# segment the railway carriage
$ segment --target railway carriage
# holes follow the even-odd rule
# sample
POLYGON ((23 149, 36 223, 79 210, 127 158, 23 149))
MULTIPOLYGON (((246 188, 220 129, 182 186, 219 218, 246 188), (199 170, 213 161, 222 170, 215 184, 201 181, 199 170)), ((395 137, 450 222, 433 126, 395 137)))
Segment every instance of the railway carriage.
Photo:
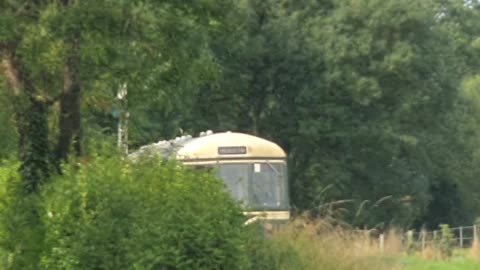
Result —
POLYGON ((201 169, 215 170, 217 176, 224 182, 232 197, 242 205, 245 215, 250 218, 247 223, 260 219, 272 221, 281 221, 288 220, 290 216, 289 207, 288 185, 286 155, 282 148, 270 141, 251 135, 233 132, 214 133, 203 131, 199 137, 183 136, 170 141, 163 141, 142 147, 131 155, 132 159, 144 153, 159 154, 163 157, 172 157, 185 165, 201 169))

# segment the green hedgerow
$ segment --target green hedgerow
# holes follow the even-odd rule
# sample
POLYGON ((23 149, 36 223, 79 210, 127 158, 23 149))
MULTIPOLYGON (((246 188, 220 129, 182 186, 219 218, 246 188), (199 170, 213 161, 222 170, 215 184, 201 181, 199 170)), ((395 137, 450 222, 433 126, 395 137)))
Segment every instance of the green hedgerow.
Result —
MULTIPOLYGON (((245 243, 247 235, 243 226, 244 218, 239 207, 233 201, 221 182, 209 173, 195 171, 173 163, 165 164, 158 160, 148 160, 132 163, 116 158, 96 158, 87 164, 66 166, 63 175, 53 178, 51 182, 43 186, 36 208, 39 209, 40 222, 34 226, 41 228, 41 248, 39 264, 35 269, 83 269, 246 269, 249 264, 245 243)), ((21 252, 16 255, 16 261, 20 261, 27 252, 21 252)), ((13 266, 6 269, 18 269, 13 266)))

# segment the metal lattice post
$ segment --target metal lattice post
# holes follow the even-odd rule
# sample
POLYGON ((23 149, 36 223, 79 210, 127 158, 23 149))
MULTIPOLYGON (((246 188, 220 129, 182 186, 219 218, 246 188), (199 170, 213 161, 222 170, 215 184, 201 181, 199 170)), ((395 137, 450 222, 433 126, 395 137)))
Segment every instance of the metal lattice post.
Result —
POLYGON ((127 98, 127 83, 121 85, 117 93, 116 97, 118 101, 120 106, 118 114, 118 118, 117 143, 119 149, 126 154, 128 154, 128 118, 129 118, 127 98))

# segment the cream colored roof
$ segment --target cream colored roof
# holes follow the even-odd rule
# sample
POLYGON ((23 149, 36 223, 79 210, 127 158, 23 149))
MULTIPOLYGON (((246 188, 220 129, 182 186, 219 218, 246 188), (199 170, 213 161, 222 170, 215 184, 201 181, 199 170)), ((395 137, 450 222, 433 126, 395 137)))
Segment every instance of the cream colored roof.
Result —
POLYGON ((242 133, 229 132, 217 133, 201 137, 195 138, 185 143, 177 152, 177 160, 207 159, 234 158, 273 158, 271 159, 285 158, 286 156, 285 152, 276 144, 267 140, 254 136, 242 133), (229 148, 242 147, 246 147, 246 153, 242 154, 219 154, 219 147, 225 147, 229 148))

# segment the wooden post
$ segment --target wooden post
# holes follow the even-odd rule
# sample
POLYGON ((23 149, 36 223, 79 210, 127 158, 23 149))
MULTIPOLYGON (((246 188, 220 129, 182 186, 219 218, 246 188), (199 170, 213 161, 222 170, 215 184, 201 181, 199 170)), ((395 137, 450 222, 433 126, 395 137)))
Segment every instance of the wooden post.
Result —
POLYGON ((422 248, 422 253, 425 249, 426 245, 426 231, 424 230, 422 230, 422 234, 421 238, 422 244, 421 242, 422 248))
POLYGON ((463 227, 461 226, 460 225, 459 230, 460 246, 460 248, 463 248, 463 227))
POLYGON ((365 248, 368 248, 369 244, 370 236, 370 232, 365 226, 364 233, 364 244, 365 248))
POLYGON ((411 254, 414 252, 414 237, 413 230, 409 230, 407 233, 407 251, 410 255, 411 254))
POLYGON ((478 239, 477 231, 477 227, 475 224, 473 227, 473 239, 474 243, 477 243, 478 239))
POLYGON ((384 239, 385 241, 384 236, 384 234, 382 234, 384 233, 380 234, 379 241, 380 246, 380 250, 383 254, 384 250, 384 239))

